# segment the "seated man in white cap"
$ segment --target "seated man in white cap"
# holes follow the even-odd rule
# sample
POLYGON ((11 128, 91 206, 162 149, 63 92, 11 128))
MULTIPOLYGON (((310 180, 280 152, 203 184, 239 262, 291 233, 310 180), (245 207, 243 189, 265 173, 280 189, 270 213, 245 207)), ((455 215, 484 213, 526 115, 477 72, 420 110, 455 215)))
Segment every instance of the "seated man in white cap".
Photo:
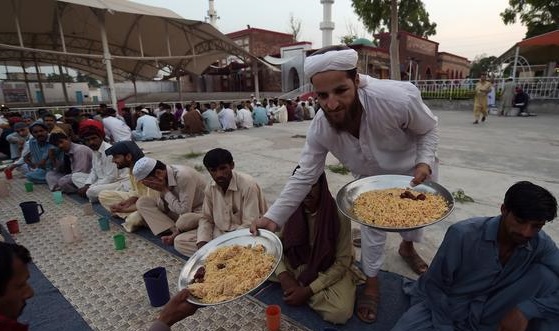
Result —
POLYGON ((136 208, 154 235, 168 234, 162 236, 163 243, 172 244, 179 231, 188 231, 196 229, 201 216, 204 192, 207 182, 204 176, 194 169, 187 166, 171 165, 166 165, 162 162, 148 157, 143 157, 136 162, 133 169, 134 177, 144 185, 160 194, 156 197, 140 197, 136 203, 136 208))
MULTIPOLYGON (((322 111, 317 113, 307 132, 306 142, 299 161, 300 168, 291 176, 281 194, 262 219, 256 221, 251 228, 254 233, 258 227, 274 231, 284 225, 324 170, 326 157, 329 151, 348 168, 356 178, 387 174, 413 175, 410 185, 417 185, 428 179, 436 179, 436 151, 438 143, 438 120, 423 102, 419 90, 409 82, 376 79, 365 75, 357 75, 357 65, 358 55, 356 51, 345 46, 333 46, 320 49, 305 59, 305 76, 310 78, 318 98, 318 102, 322 111)), ((377 275, 384 261, 385 253, 386 232, 361 226, 362 240, 362 268, 367 277, 365 289, 357 298, 357 315, 363 322, 371 323, 376 320, 377 309, 380 299, 379 284, 377 275)), ((399 253, 415 273, 423 274, 428 266, 416 252, 413 243, 421 240, 422 230, 401 232, 402 240, 399 249, 399 253)))
POLYGON ((137 112, 138 120, 137 118, 136 129, 132 133, 133 139, 137 141, 142 141, 160 139, 162 136, 159 126, 157 118, 149 115, 149 111, 145 108, 143 108, 137 112))
POLYGON ((128 168, 129 182, 125 181, 121 188, 110 190, 104 190, 99 193, 98 199, 102 206, 116 216, 125 220, 122 225, 125 231, 132 232, 145 225, 145 223, 136 208, 136 203, 140 196, 150 196, 157 197, 159 193, 145 186, 133 176, 132 170, 136 162, 145 156, 136 143, 132 141, 119 141, 104 151, 107 156, 112 156, 112 160, 116 165, 119 170, 128 168))
POLYGON ((213 179, 210 184, 206 187, 203 205, 203 215, 199 223, 197 231, 188 231, 180 234, 174 239, 175 249, 186 255, 190 255, 209 241, 227 232, 233 231, 239 228, 250 226, 251 222, 262 216, 267 209, 267 204, 262 191, 255 179, 248 175, 235 171, 233 158, 230 152, 224 149, 216 148, 206 153, 203 160, 204 165, 213 179))
POLYGON ((263 126, 268 124, 269 120, 266 109, 263 107, 260 101, 259 100, 256 104, 252 113, 253 123, 255 127, 258 127, 263 126))

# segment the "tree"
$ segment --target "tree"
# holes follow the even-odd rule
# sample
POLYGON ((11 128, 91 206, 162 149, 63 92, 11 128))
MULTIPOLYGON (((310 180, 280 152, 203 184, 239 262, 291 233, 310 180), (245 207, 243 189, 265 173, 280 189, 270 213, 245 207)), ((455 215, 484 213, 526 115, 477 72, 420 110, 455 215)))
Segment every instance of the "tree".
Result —
POLYGON ((531 37, 559 29, 559 0, 509 0, 509 7, 504 10, 500 15, 505 24, 513 24, 518 20, 527 27, 526 39, 527 38, 531 37))
POLYGON ((398 21, 397 23, 398 15, 398 5, 397 0, 391 0, 390 23, 390 34, 391 38, 390 49, 390 64, 391 62, 390 71, 390 75, 391 79, 396 80, 401 80, 400 64, 399 57, 398 26, 398 21))
POLYGON ((470 78, 479 78, 482 73, 497 73, 499 70, 498 65, 496 62, 497 57, 493 56, 488 57, 485 53, 480 55, 476 56, 472 62, 470 70, 470 78))
POLYGON ((100 87, 101 85, 101 83, 96 79, 90 76, 82 74, 82 73, 78 71, 77 74, 76 81, 79 82, 84 82, 88 83, 88 86, 91 87, 100 87))
POLYGON ((301 26, 302 22, 300 18, 295 18, 293 13, 291 11, 290 15, 289 24, 289 31, 293 36, 293 41, 297 41, 301 30, 301 26))
MULTIPOLYGON (((424 37, 430 36, 436 34, 436 23, 431 23, 429 19, 429 15, 425 8, 424 3, 420 0, 399 0, 398 3, 398 29, 406 31, 424 37)), ((375 33, 382 31, 390 25, 391 0, 352 0, 352 6, 355 12, 362 21, 365 26, 370 32, 375 33)))
MULTIPOLYGON (((50 82, 62 82, 62 77, 60 74, 54 73, 52 73, 47 75, 47 81, 50 82)), ((74 82, 74 78, 66 73, 63 74, 64 82, 66 83, 70 83, 74 82)))
POLYGON ((355 41, 357 39, 357 35, 352 35, 348 34, 341 37, 340 38, 340 43, 342 44, 349 45, 355 41))

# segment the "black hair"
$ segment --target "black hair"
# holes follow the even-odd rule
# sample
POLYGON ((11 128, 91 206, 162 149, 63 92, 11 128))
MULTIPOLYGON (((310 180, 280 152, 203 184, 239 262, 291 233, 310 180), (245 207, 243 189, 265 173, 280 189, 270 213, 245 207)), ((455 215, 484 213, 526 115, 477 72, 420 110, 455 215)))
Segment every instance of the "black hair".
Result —
POLYGON ((158 160, 156 160, 156 164, 154 168, 146 177, 146 178, 150 177, 155 176, 156 170, 166 170, 166 165, 162 162, 158 160))
POLYGON ((44 113, 42 116, 43 121, 46 118, 51 118, 55 120, 56 120, 56 118, 54 114, 47 112, 48 113, 44 113))
POLYGON ((23 263, 27 264, 31 262, 31 258, 30 253, 24 246, 16 244, 0 242, 0 296, 4 295, 6 288, 8 283, 12 277, 14 272, 13 268, 13 264, 14 258, 20 259, 23 263))
POLYGON ((203 159, 204 166, 208 169, 212 169, 216 168, 221 165, 226 164, 233 164, 233 159, 232 155, 228 150, 220 148, 216 148, 207 152, 203 159))
POLYGON ((180 109, 184 108, 182 107, 184 106, 180 103, 175 103, 175 108, 180 109))
POLYGON ((57 145, 60 140, 64 139, 68 139, 68 137, 65 133, 61 132, 54 132, 56 133, 51 133, 49 137, 49 143, 53 145, 57 145))
MULTIPOLYGON (((347 50, 351 49, 351 48, 345 45, 331 45, 333 46, 329 46, 321 48, 317 50, 310 55, 308 56, 312 56, 326 53, 332 51, 338 51, 347 50)), ((346 70, 347 77, 354 81, 357 76, 357 68, 352 68, 354 69, 346 70)), ((312 77, 311 79, 311 84, 312 82, 312 77)))
POLYGON ((505 195, 504 204, 506 209, 514 214, 520 221, 551 221, 557 217, 557 200, 549 191, 542 187, 527 181, 522 181, 516 183, 508 189, 505 195))

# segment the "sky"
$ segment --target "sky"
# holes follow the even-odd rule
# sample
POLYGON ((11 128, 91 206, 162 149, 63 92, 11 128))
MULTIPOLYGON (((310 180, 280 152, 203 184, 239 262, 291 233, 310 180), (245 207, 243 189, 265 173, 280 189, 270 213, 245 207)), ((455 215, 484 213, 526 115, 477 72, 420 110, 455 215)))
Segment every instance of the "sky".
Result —
MULTIPOLYGON (((437 23, 437 34, 428 38, 439 43, 439 51, 449 52, 472 60, 477 56, 482 54, 498 56, 525 37, 526 28, 518 24, 505 26, 499 15, 508 5, 508 0, 423 0, 431 21, 437 23)), ((248 26, 281 32, 289 32, 289 18, 291 13, 302 22, 299 41, 311 41, 316 49, 322 47, 322 39, 319 24, 322 19, 322 6, 319 0, 214 0, 215 8, 220 18, 217 23, 218 28, 223 34, 244 29, 248 26)), ((352 9, 351 0, 335 0, 332 9, 332 18, 335 23, 333 34, 333 43, 338 43, 341 37, 352 30, 357 32, 359 37, 372 38, 371 34, 367 32, 352 9)), ((188 19, 204 20, 207 14, 209 0, 133 0, 148 5, 167 8, 188 19)))

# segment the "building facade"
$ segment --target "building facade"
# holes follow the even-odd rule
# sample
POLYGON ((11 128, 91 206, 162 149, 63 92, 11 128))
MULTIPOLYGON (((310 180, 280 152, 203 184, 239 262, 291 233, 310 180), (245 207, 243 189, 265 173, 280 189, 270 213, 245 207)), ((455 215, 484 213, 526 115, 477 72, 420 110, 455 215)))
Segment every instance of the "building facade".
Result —
MULTIPOLYGON (((439 52, 439 43, 401 30, 398 35, 399 47, 401 80, 408 80, 454 79, 464 78, 469 75, 470 61, 463 57, 445 52, 439 52)), ((389 51, 391 41, 389 32, 374 35, 379 41, 379 48, 389 51)))

